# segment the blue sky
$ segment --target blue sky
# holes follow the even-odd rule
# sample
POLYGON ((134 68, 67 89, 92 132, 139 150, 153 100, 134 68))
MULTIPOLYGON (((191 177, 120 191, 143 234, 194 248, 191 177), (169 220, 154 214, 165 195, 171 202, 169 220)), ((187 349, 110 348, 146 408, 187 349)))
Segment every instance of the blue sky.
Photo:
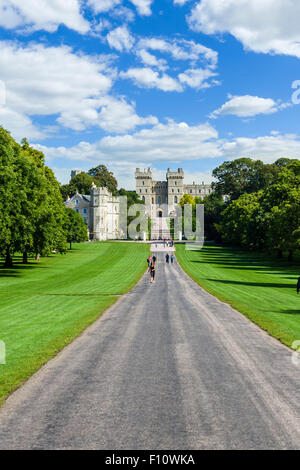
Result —
POLYGON ((45 152, 48 165, 53 168, 60 183, 68 182, 71 169, 76 168, 86 170, 103 162, 115 173, 120 185, 130 189, 134 187, 133 171, 137 167, 151 167, 158 178, 163 178, 167 168, 184 167, 187 181, 211 181, 211 170, 226 160, 247 156, 271 162, 283 156, 294 158, 300 157, 299 106, 292 101, 292 83, 300 78, 299 62, 300 56, 300 6, 298 0, 164 0, 67 0, 0 0, 0 124, 8 129, 17 140, 27 137, 31 143, 45 152))

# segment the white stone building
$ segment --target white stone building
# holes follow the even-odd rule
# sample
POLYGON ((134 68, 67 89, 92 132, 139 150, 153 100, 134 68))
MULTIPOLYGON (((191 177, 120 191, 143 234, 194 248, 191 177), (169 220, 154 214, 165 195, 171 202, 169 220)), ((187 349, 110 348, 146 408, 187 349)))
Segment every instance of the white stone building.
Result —
POLYGON ((108 190, 107 188, 97 188, 95 184, 93 184, 91 190, 91 195, 84 195, 77 193, 65 202, 66 207, 69 207, 77 211, 84 219, 88 227, 90 240, 103 241, 111 239, 116 239, 120 238, 120 201, 118 197, 114 197, 108 190))

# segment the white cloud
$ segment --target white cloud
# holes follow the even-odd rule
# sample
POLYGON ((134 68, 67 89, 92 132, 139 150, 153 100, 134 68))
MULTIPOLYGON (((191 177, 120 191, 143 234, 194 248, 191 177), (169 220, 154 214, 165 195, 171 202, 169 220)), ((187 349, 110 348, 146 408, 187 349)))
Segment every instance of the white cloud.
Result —
POLYGON ((69 28, 77 31, 81 33, 87 33, 90 27, 88 21, 86 21, 81 13, 80 8, 81 2, 77 0, 0 0, 0 26, 9 29, 17 29, 45 30, 51 32, 57 31, 58 25, 63 24, 69 28))
POLYGON ((75 54, 69 47, 49 47, 33 44, 24 47, 12 42, 2 42, 0 60, 0 79, 6 86, 6 105, 1 107, 0 124, 11 130, 14 136, 18 138, 26 136, 34 140, 40 139, 50 131, 35 127, 32 120, 37 116, 52 116, 57 119, 58 124, 77 131, 81 131, 91 126, 97 126, 109 132, 125 132, 133 129, 137 126, 156 122, 153 116, 143 118, 136 115, 134 102, 129 104, 123 99, 114 98, 108 95, 112 86, 114 78, 114 71, 110 69, 105 57, 84 56, 83 54, 75 54))
POLYGON ((188 2, 190 0, 174 0, 174 4, 176 5, 180 5, 181 6, 188 2))
POLYGON ((158 68, 160 70, 165 70, 168 68, 167 63, 167 61, 163 59, 159 59, 153 55, 148 52, 147 50, 143 49, 137 51, 137 54, 141 59, 144 64, 149 66, 158 68))
POLYGON ((218 83, 216 81, 208 80, 217 75, 215 72, 218 60, 218 53, 198 43, 181 39, 177 40, 168 40, 160 38, 151 37, 149 38, 143 38, 138 41, 136 47, 136 55, 146 67, 132 67, 125 72, 120 73, 121 78, 129 78, 133 80, 137 86, 151 88, 157 88, 166 91, 183 91, 185 85, 196 89, 207 88, 218 83), (189 67, 183 72, 178 74, 178 64, 172 64, 168 63, 166 58, 161 56, 163 54, 170 56, 175 61, 187 62, 189 67), (168 68, 169 74, 159 72, 165 72, 168 68), (170 76, 173 71, 175 76, 170 76), (199 67, 200 63, 203 66, 199 67))
POLYGON ((129 51, 132 47, 134 43, 134 39, 130 34, 126 26, 122 26, 110 31, 106 38, 107 38, 108 43, 111 48, 114 48, 121 52, 124 50, 129 51))
POLYGON ((229 0, 203 0, 194 7, 188 20, 192 29, 206 33, 206 34, 229 33, 236 37, 243 44, 245 48, 258 52, 283 54, 296 56, 300 58, 300 31, 299 27, 300 15, 300 4, 299 0, 229 0))
POLYGON ((119 5, 121 0, 88 0, 87 4, 92 7, 92 8, 96 14, 106 12, 114 8, 118 5, 119 5))
POLYGON ((150 124, 152 125, 158 122, 157 118, 153 116, 149 116, 145 118, 142 118, 137 115, 135 111, 135 103, 131 104, 128 103, 124 100, 118 100, 110 97, 106 97, 101 100, 101 110, 99 117, 101 128, 108 132, 126 132, 134 129, 138 126, 150 124))
POLYGON ((132 79, 137 86, 148 88, 155 88, 159 89, 163 91, 175 91, 179 92, 183 91, 183 89, 179 82, 175 79, 164 73, 160 76, 158 72, 152 70, 151 68, 146 67, 144 68, 131 68, 125 72, 121 72, 120 75, 123 78, 127 78, 132 79))
POLYGON ((153 0, 130 0, 132 4, 134 4, 136 7, 139 14, 143 16, 147 16, 151 15, 151 7, 150 9, 153 0))
MULTIPOLYGON (((283 135, 273 131, 270 135, 262 136, 255 138, 239 137, 235 139, 220 139, 217 131, 207 123, 189 127, 185 122, 177 123, 170 120, 165 124, 159 123, 148 129, 143 129, 130 135, 130 134, 105 137, 94 143, 82 142, 71 148, 62 147, 56 148, 50 148, 43 146, 37 146, 43 151, 52 165, 60 167, 60 161, 69 163, 70 167, 90 168, 93 164, 100 161, 110 167, 119 177, 123 176, 122 185, 126 186, 124 181, 133 183, 133 174, 135 166, 140 167, 156 166, 157 162, 170 166, 179 164, 184 167, 184 162, 193 160, 200 163, 202 159, 212 158, 212 167, 214 158, 229 160, 244 157, 249 157, 267 162, 273 162, 281 157, 294 158, 300 158, 300 135, 283 135)), ((188 180, 209 181, 208 173, 205 177, 196 172, 187 173, 188 180)))
POLYGON ((255 96, 248 95, 240 96, 233 96, 229 95, 229 100, 218 109, 211 114, 211 118, 215 118, 221 115, 233 115, 245 118, 249 117, 253 117, 260 114, 270 114, 275 113, 280 110, 288 106, 288 103, 282 104, 277 103, 272 99, 268 99, 255 96))
POLYGON ((203 69, 199 68, 201 69, 188 69, 184 71, 186 72, 179 74, 179 76, 178 77, 181 83, 186 84, 191 87, 196 89, 207 88, 211 86, 207 80, 208 79, 216 75, 216 74, 209 69, 203 69))
POLYGON ((75 161, 88 162, 100 161, 113 163, 122 162, 124 166, 139 162, 146 164, 164 161, 176 162, 188 159, 193 160, 197 160, 203 158, 212 158, 221 156, 219 148, 220 144, 217 131, 207 123, 196 126, 189 126, 185 123, 176 123, 170 120, 165 124, 159 123, 148 129, 143 129, 133 134, 127 134, 123 136, 108 136, 95 143, 82 142, 71 148, 62 147, 56 148, 48 148, 43 146, 39 146, 46 154, 49 159, 64 158, 75 161))

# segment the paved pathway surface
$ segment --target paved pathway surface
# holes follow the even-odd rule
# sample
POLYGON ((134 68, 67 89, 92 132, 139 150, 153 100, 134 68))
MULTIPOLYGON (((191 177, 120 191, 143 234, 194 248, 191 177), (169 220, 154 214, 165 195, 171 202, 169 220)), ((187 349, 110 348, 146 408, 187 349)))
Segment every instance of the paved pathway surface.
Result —
POLYGON ((269 336, 237 312, 205 292, 184 274, 177 264, 165 266, 164 254, 160 254, 156 282, 151 286, 147 274, 132 291, 122 298, 80 337, 30 379, 25 385, 12 395, 0 411, 0 449, 256 449, 300 449, 300 369, 291 363, 291 351, 269 336))

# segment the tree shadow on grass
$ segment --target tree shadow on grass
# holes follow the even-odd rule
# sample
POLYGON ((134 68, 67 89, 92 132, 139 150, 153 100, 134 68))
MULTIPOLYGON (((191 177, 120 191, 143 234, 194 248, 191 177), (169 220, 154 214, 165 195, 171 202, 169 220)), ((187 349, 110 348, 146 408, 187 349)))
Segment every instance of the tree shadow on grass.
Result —
POLYGON ((43 269, 47 268, 46 266, 42 266, 37 263, 19 264, 15 263, 12 268, 8 268, 0 267, 0 278, 3 277, 13 277, 17 278, 18 277, 22 277, 22 272, 23 272, 34 269, 43 269))
POLYGON ((279 313, 290 315, 300 315, 300 306, 298 310, 297 309, 295 310, 283 310, 279 313))
POLYGON ((206 278, 207 281, 220 283, 230 285, 238 285, 242 286, 242 285, 246 286, 255 287, 266 287, 275 288, 294 289, 295 291, 295 285, 293 284, 286 284, 272 283, 254 282, 238 281, 230 280, 214 279, 210 279, 206 278))

